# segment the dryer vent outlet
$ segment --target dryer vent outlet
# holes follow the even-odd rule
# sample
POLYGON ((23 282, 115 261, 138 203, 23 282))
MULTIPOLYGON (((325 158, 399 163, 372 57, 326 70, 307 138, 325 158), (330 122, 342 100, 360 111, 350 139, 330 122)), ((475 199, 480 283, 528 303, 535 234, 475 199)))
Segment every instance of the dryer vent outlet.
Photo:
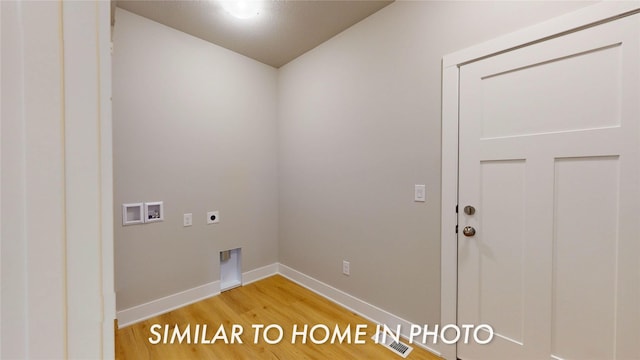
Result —
POLYGON ((210 211, 208 212, 207 213, 207 224, 214 224, 219 223, 220 220, 219 211, 210 211))

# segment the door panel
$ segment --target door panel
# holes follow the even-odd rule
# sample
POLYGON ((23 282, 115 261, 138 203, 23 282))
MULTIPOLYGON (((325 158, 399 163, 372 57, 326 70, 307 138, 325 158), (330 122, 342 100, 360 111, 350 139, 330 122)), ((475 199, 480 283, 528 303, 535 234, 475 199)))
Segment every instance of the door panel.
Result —
POLYGON ((552 300, 552 354, 564 359, 584 359, 588 358, 615 359, 614 342, 615 324, 616 256, 618 243, 619 175, 619 157, 556 158, 555 165, 554 218, 552 300), (585 341, 594 334, 598 334, 597 341, 585 341))
POLYGON ((479 207, 483 210, 478 216, 480 229, 482 229, 484 242, 480 252, 477 277, 479 300, 479 323, 491 322, 496 327, 501 329, 501 336, 520 345, 523 340, 523 320, 521 316, 524 300, 521 285, 523 281, 524 237, 522 230, 525 217, 524 205, 525 195, 525 162, 521 160, 511 160, 507 161, 487 161, 480 164, 481 179, 479 207))
POLYGON ((458 357, 466 359, 640 359, 640 236, 636 230, 640 223, 640 14, 627 17, 525 47, 462 66, 460 70, 459 206, 473 205, 478 209, 474 215, 459 214, 459 227, 472 226, 477 230, 474 237, 458 235, 458 318, 460 324, 485 323, 492 325, 496 335, 490 345, 458 344, 458 357))
POLYGON ((490 74, 482 78, 483 98, 482 138, 502 137, 615 126, 619 125, 619 104, 621 76, 621 44, 617 43, 612 45, 571 55, 567 55, 541 63, 536 63, 494 74, 490 74), (578 103, 599 104, 592 107, 567 107, 561 105, 578 103), (517 117, 513 116, 514 112, 519 113, 517 117))

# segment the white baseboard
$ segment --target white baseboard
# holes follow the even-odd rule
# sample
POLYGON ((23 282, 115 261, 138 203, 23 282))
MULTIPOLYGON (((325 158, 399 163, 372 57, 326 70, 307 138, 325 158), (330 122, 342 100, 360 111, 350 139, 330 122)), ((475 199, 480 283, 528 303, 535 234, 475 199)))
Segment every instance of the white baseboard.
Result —
POLYGON ((243 273, 242 277, 242 281, 243 285, 246 285, 263 279, 267 277, 272 276, 278 273, 278 263, 274 263, 272 264, 243 273))
MULTIPOLYGON (((126 309, 117 312, 118 328, 122 328, 147 319, 188 305, 219 294, 221 290, 221 285, 220 281, 215 281, 210 283, 193 288, 139 305, 126 309)), ((278 263, 274 263, 263 267, 251 270, 242 274, 242 284, 246 285, 278 273, 278 263)))
MULTIPOLYGON (((296 283, 361 316, 375 323, 389 326, 389 328, 394 329, 399 325, 401 328, 401 336, 408 338, 412 323, 375 306, 342 291, 302 273, 283 264, 279 264, 278 268, 281 275, 296 283)), ((436 348, 438 344, 434 346, 427 346, 419 342, 412 343, 438 355, 442 355, 440 350, 436 348)))
MULTIPOLYGON (((279 263, 274 263, 263 267, 246 272, 242 276, 243 286, 252 283, 273 275, 279 274, 333 302, 354 312, 372 322, 387 325, 394 330, 398 324, 402 328, 401 335, 406 338, 410 337, 408 333, 412 323, 353 296, 287 266, 279 263)), ((190 289, 143 304, 117 312, 118 327, 121 328, 199 301, 216 295, 220 294, 220 281, 216 281, 190 289)), ((412 343, 440 356, 441 352, 436 346, 430 346, 417 342, 412 343)))
POLYGON ((158 299, 117 312, 118 328, 122 328, 147 319, 185 306, 216 295, 220 294, 220 280, 209 283, 158 299))

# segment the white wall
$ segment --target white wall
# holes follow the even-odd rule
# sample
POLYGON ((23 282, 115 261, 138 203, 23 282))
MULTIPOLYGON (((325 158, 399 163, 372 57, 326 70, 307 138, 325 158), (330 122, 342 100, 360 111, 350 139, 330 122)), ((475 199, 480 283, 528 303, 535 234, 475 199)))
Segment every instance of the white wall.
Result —
POLYGON ((102 103, 100 62, 109 65, 109 58, 98 59, 98 51, 109 44, 105 41, 96 41, 101 26, 108 31, 108 2, 40 2, 1 2, 2 50, 2 82, 1 163, 2 169, 0 258, 2 283, 0 318, 2 358, 96 358, 113 355, 113 337, 102 332, 113 332, 113 319, 108 316, 114 313, 105 299, 112 297, 110 286, 103 287, 102 264, 110 258, 103 258, 101 249, 112 244, 112 239, 102 236, 100 228, 113 225, 101 217, 100 209, 103 197, 112 198, 111 188, 101 185, 99 178, 111 172, 99 164, 104 151, 100 143, 100 108, 107 105, 102 103))
POLYGON ((266 65, 120 9, 116 10, 114 38, 113 85, 115 216, 117 309, 124 310, 175 293, 220 280, 219 251, 241 247, 243 272, 277 262, 278 240, 276 141, 276 102, 277 70, 266 65), (164 201, 165 219, 161 223, 121 226, 121 205, 126 202, 164 201), (221 222, 215 225, 206 225, 205 217, 207 210, 219 210, 221 222), (183 213, 193 213, 193 227, 183 227, 183 213))
POLYGON ((280 69, 278 100, 279 108, 280 262, 415 323, 434 324, 440 321, 440 170, 441 58, 448 53, 585 6, 585 2, 505 2, 397 1, 280 69), (427 184, 427 203, 413 203, 413 184, 427 184), (342 259, 351 261, 351 277, 342 275, 342 259))

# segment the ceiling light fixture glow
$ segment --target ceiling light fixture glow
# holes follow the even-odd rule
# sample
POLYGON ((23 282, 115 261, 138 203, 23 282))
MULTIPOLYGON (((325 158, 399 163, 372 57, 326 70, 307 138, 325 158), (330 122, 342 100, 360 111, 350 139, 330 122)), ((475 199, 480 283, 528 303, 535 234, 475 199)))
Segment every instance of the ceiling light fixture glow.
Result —
POLYGON ((240 19, 246 19, 254 17, 259 15, 261 8, 261 1, 255 0, 221 0, 220 3, 225 10, 233 16, 240 19))

